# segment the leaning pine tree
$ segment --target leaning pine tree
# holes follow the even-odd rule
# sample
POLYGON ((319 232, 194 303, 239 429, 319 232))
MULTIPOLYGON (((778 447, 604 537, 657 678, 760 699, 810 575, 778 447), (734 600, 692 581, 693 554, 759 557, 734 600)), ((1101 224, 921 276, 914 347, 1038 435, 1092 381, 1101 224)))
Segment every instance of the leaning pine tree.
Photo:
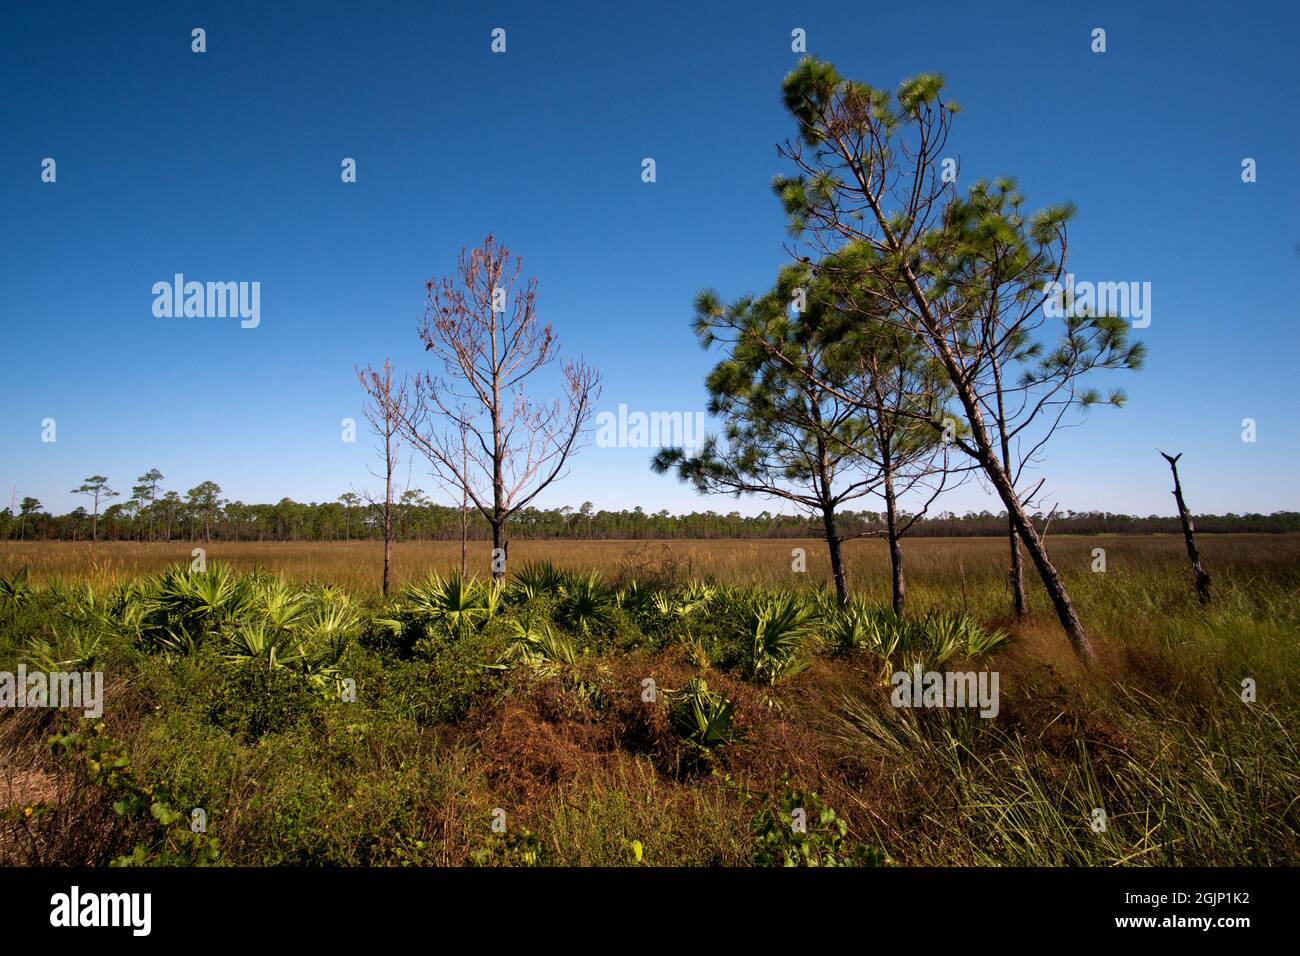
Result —
POLYGON ((890 321, 922 344, 949 382, 961 421, 945 421, 923 406, 909 410, 978 466, 1006 507, 1014 536, 1027 550, 1073 648, 1086 659, 1094 653, 1067 589, 1028 513, 1028 501, 1039 488, 1019 487, 1011 456, 1021 463, 1035 461, 1068 413, 1102 400, 1080 381, 1091 370, 1139 367, 1143 348, 1128 342, 1126 323, 1113 316, 1081 314, 1047 290, 1064 273, 1069 206, 1050 207, 1025 218, 1013 183, 977 184, 963 198, 941 168, 956 104, 941 100, 943 78, 928 73, 905 81, 895 94, 841 78, 832 65, 807 57, 783 82, 784 103, 798 126, 798 136, 779 147, 796 172, 773 180, 796 235, 816 252, 821 276, 837 286, 846 302, 869 296, 864 315, 890 321))

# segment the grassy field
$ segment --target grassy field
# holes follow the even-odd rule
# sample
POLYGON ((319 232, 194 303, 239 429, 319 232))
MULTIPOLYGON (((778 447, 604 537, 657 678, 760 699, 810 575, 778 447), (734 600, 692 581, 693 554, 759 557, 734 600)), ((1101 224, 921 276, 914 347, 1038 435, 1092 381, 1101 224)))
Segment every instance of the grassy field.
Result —
MULTIPOLYGON (((0 543, 0 670, 55 664, 105 672, 104 717, 82 721, 50 709, 0 710, 0 862, 438 865, 747 865, 773 863, 1293 865, 1300 862, 1300 690, 1300 536, 1228 536, 1200 540, 1216 597, 1206 608, 1194 599, 1180 537, 1057 538, 1048 541, 1100 654, 1092 668, 1077 662, 1036 587, 1028 620, 1011 620, 1001 539, 920 539, 907 543, 908 619, 889 616, 887 560, 879 541, 855 541, 846 548, 854 606, 840 611, 825 598, 826 560, 816 541, 512 542, 512 581, 500 595, 445 580, 459 560, 458 543, 399 543, 395 554, 398 591, 385 603, 378 596, 379 544, 211 543, 206 576, 165 570, 188 560, 193 545, 0 543), (992 720, 958 708, 912 710, 891 705, 890 674, 916 663, 935 669, 999 673, 1001 706, 992 720), (209 831, 196 838, 185 825, 191 807, 204 807, 209 831), (791 834, 792 808, 810 809, 808 834, 791 834), (791 572, 793 547, 807 548, 807 573, 791 572), (339 699, 340 679, 355 681, 356 701, 339 699), (1106 572, 1092 572, 1095 548, 1105 549, 1106 572), (509 821, 505 834, 492 830, 496 810, 509 821), (647 677, 661 692, 646 701, 647 677), (1248 678, 1258 696, 1241 699, 1248 678)), ((488 562, 479 544, 470 565, 488 562)))
MULTIPOLYGON (((823 586, 830 572, 824 544, 817 540, 773 540, 663 541, 513 541, 510 546, 513 565, 546 558, 562 569, 635 574, 645 566, 674 565, 680 577, 767 586, 823 586), (807 572, 797 575, 791 571, 791 549, 806 549, 807 572)), ((0 542, 0 576, 28 565, 33 583, 42 584, 53 578, 104 586, 190 560, 191 550, 203 542, 142 543, 0 542)), ((331 582, 362 596, 379 593, 382 543, 356 542, 212 542, 206 546, 207 557, 241 570, 268 569, 297 580, 331 582)), ((909 585, 942 604, 960 598, 962 583, 975 590, 1004 583, 1007 545, 1001 538, 918 538, 904 542, 909 585)), ((1108 580, 1125 579, 1135 573, 1175 576, 1186 573, 1188 561, 1181 536, 1074 536, 1049 539, 1050 551, 1062 572, 1075 577, 1091 574, 1094 548, 1105 548, 1108 580)), ((1236 581, 1276 578, 1295 582, 1300 571, 1300 535, 1203 535, 1198 542, 1210 571, 1236 581)), ((399 584, 419 579, 431 571, 446 573, 459 566, 459 542, 397 542, 394 551, 394 580, 399 584)), ((887 599, 889 570, 885 545, 877 539, 860 539, 845 544, 845 558, 852 584, 875 599, 887 599)), ((470 542, 469 569, 488 567, 490 544, 470 542)))
MULTIPOLYGON (((677 582, 700 579, 725 585, 776 588, 822 589, 829 585, 829 564, 824 544, 811 540, 630 541, 512 541, 512 568, 544 558, 564 570, 599 573, 614 582, 625 579, 677 582), (806 572, 792 572, 792 552, 796 547, 806 550, 806 572)), ((1127 638, 1157 638, 1182 624, 1183 598, 1192 593, 1185 546, 1180 536, 1081 536, 1050 539, 1051 552, 1088 624, 1108 649, 1121 647, 1127 638), (1106 573, 1092 572, 1097 548, 1105 549, 1106 573), (1167 619, 1150 611, 1161 604, 1179 609, 1167 619)), ((1009 625, 1010 594, 1006 579, 1007 543, 995 538, 920 538, 904 542, 909 611, 960 609, 994 624, 1009 625)), ((54 581, 105 588, 191 560, 191 551, 203 542, 137 543, 0 542, 0 576, 28 566, 31 581, 38 586, 54 581)), ((212 542, 206 548, 207 558, 243 571, 268 570, 296 581, 332 583, 363 599, 380 598, 382 543, 356 542, 212 542)), ((1300 535, 1206 535, 1197 542, 1225 606, 1249 606, 1300 589, 1300 535)), ((869 602, 886 603, 890 597, 888 557, 884 543, 873 538, 846 542, 844 555, 852 591, 869 602)), ((435 573, 448 574, 459 567, 459 542, 400 542, 394 548, 393 578, 395 589, 435 573)), ((1047 599, 1028 564, 1026 571, 1031 607, 1040 613, 1024 630, 1054 636, 1055 622, 1047 599)), ((470 572, 490 566, 490 544, 471 541, 468 558, 470 572)))

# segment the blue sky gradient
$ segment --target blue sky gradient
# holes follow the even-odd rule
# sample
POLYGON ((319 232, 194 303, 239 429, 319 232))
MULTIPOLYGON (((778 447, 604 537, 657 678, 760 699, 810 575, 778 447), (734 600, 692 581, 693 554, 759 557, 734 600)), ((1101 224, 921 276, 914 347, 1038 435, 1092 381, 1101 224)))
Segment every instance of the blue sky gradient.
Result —
MULTIPOLYGON (((4 370, 0 386, 0 507, 15 488, 61 513, 83 502, 69 493, 87 474, 106 474, 120 491, 153 466, 180 492, 211 478, 233 499, 322 501, 373 483, 373 441, 341 442, 339 420, 361 415, 354 365, 391 358, 400 370, 428 367, 415 333, 428 277, 450 273, 459 250, 495 232, 539 279, 539 315, 556 327, 566 354, 584 356, 604 372, 602 409, 695 410, 704 408, 703 377, 714 362, 689 332, 692 295, 707 285, 729 297, 766 288, 785 259, 785 218, 767 183, 786 168, 773 147, 793 132, 778 95, 795 26, 807 30, 809 51, 835 62, 842 74, 891 88, 916 71, 941 71, 963 108, 950 143, 963 179, 1015 174, 1031 206, 1074 200, 1070 270, 1080 279, 1152 283, 1147 368, 1103 381, 1129 391, 1127 409, 1101 409, 1050 445, 1045 502, 1069 509, 1171 514, 1168 468, 1153 449, 1178 450, 1189 503, 1199 513, 1297 509, 1296 319, 1300 297, 1300 138, 1294 46, 1300 15, 1290 2, 1247 7, 1196 3, 836 5, 810 12, 801 4, 308 4, 8 5, 0 28, 0 196, 4 370), (242 330, 236 320, 153 317, 151 285, 180 271, 189 279, 261 282, 261 326, 242 330), (342 157, 358 160, 358 183, 340 182, 342 157), (507 29, 508 53, 490 53, 492 28, 507 29), (190 30, 207 29, 208 53, 191 53, 190 30), (58 160, 57 184, 39 180, 45 156, 58 160), (1090 52, 1092 28, 1107 29, 1107 53, 1090 52), (1258 183, 1241 182, 1242 158, 1258 161, 1258 183), (1258 442, 1241 441, 1242 418, 1258 420, 1258 442), (641 159, 655 158, 658 182, 641 182, 641 159), (57 443, 41 442, 43 418, 57 420, 57 443)), ((754 513, 777 505, 760 499, 705 498, 648 468, 650 450, 586 447, 538 504, 754 513)), ((997 506, 973 482, 943 501, 956 512, 997 506)), ((417 460, 408 480, 432 494, 437 487, 417 460)))

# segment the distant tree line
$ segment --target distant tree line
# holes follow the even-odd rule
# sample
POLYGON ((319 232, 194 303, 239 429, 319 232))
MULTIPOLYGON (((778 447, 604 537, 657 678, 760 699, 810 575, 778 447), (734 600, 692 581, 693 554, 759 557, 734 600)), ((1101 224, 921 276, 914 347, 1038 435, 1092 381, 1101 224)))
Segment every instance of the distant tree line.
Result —
MULTIPOLYGON (((335 541, 384 539, 384 500, 369 501, 350 491, 334 502, 302 503, 285 498, 272 505, 223 500, 219 485, 207 480, 184 494, 160 490, 161 474, 154 469, 127 500, 114 502, 95 514, 84 506, 62 515, 51 514, 36 498, 22 498, 18 510, 0 509, 0 540, 93 540, 134 541, 335 541)), ((720 513, 712 511, 672 514, 666 510, 596 510, 589 501, 576 508, 521 508, 512 519, 513 533, 523 539, 707 539, 809 538, 823 535, 822 515, 720 513)), ((391 518, 395 541, 460 540, 463 513, 471 540, 491 540, 492 526, 471 505, 468 510, 431 502, 421 489, 410 489, 394 497, 391 518)), ((1097 511, 1063 511, 1050 516, 1034 513, 1035 524, 1053 534, 1182 534, 1178 515, 1138 516, 1097 511)), ((957 514, 947 511, 918 517, 910 536, 973 537, 1005 536, 1007 513, 986 511, 957 514)), ((1300 512, 1278 512, 1271 514, 1197 515, 1194 520, 1199 533, 1300 533, 1300 512)), ((885 536, 886 516, 882 511, 843 511, 836 517, 846 535, 885 536)), ((106 498, 107 482, 100 492, 101 505, 106 498)))

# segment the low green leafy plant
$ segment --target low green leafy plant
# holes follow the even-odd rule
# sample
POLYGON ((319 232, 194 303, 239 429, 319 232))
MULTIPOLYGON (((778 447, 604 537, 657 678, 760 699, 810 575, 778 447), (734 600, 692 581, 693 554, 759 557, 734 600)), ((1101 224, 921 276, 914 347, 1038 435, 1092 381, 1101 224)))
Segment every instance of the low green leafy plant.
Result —
POLYGON ((863 647, 867 641, 867 633, 872 621, 872 609, 859 598, 854 597, 844 606, 831 608, 824 617, 827 642, 832 653, 837 656, 844 656, 863 647))
POLYGON ((921 618, 900 617, 889 608, 849 610, 854 622, 850 625, 841 625, 839 636, 832 627, 832 639, 840 645, 849 638, 842 631, 850 631, 855 646, 869 651, 881 659, 883 672, 890 672, 900 661, 906 665, 919 664, 928 669, 941 666, 956 653, 963 653, 972 658, 984 657, 1010 638, 1003 630, 988 630, 967 614, 960 612, 932 611, 921 618))
POLYGON ((444 636, 459 639, 465 638, 472 629, 491 618, 496 608, 495 584, 481 584, 476 578, 463 578, 457 570, 444 578, 435 574, 420 583, 408 586, 403 595, 402 623, 423 629, 422 637, 444 636))
POLYGON ((589 679, 578 666, 585 653, 579 651, 571 639, 544 624, 537 628, 515 621, 511 623, 517 637, 491 669, 508 670, 522 666, 543 677, 558 679, 563 689, 582 703, 598 711, 605 709, 609 703, 608 696, 597 683, 589 679))
POLYGON ((32 601, 32 592, 28 582, 28 566, 24 565, 8 577, 0 576, 0 609, 16 608, 25 606, 32 601))
POLYGON ((554 676, 577 664, 581 656, 572 640, 545 624, 536 627, 516 621, 512 623, 515 639, 495 665, 497 669, 508 669, 520 664, 547 676, 554 676))
POLYGON ((26 661, 41 670, 48 672, 71 670, 93 671, 102 660, 104 639, 103 631, 93 628, 75 627, 55 632, 52 640, 39 636, 30 639, 24 654, 26 661))
POLYGON ((753 825, 756 838, 755 863, 764 866, 807 867, 877 866, 891 862, 884 853, 852 840, 848 835, 848 824, 814 792, 788 787, 781 797, 776 808, 767 805, 756 814, 753 825))
POLYGON ((269 733, 286 731, 303 721, 310 721, 325 702, 320 691, 298 672, 285 668, 269 668, 257 659, 228 663, 220 669, 221 680, 214 690, 207 716, 212 724, 247 740, 256 740, 269 733))

